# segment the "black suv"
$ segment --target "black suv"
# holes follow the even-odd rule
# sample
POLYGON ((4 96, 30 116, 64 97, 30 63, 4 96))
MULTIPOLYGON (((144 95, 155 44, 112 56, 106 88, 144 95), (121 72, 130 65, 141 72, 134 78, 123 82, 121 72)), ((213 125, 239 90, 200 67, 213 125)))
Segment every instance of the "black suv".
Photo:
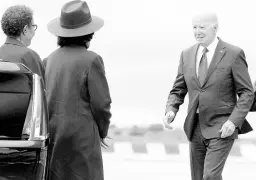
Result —
POLYGON ((42 80, 38 75, 32 73, 25 65, 17 63, 5 62, 1 61, 0 64, 0 180, 45 180, 47 175, 47 153, 49 141, 48 122, 48 113, 46 103, 45 92, 42 80))

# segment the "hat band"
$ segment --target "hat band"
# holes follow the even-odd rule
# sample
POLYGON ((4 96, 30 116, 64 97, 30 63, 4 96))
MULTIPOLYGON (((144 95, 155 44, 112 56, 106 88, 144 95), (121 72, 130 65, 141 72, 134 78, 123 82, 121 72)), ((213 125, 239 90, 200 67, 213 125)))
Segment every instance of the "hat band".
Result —
POLYGON ((69 25, 61 24, 61 27, 64 28, 69 29, 73 29, 78 28, 90 23, 92 20, 91 16, 90 19, 86 20, 88 21, 82 22, 83 23, 76 25, 78 24, 74 25, 69 25))

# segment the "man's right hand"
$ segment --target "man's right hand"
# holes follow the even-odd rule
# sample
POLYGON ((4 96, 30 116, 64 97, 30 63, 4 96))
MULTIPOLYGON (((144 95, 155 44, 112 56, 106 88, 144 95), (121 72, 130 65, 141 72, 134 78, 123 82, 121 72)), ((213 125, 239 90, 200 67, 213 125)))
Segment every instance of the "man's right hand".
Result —
POLYGON ((169 113, 168 111, 163 119, 163 123, 165 128, 169 129, 173 129, 174 128, 170 125, 173 121, 175 117, 175 113, 173 111, 169 111, 169 113))

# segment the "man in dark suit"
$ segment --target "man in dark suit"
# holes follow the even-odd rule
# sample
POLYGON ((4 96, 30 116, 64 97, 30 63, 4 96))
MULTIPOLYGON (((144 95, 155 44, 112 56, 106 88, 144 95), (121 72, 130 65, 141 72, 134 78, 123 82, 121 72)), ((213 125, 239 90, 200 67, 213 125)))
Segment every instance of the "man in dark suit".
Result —
POLYGON ((193 30, 197 43, 182 52, 177 76, 167 102, 165 116, 163 120, 166 128, 170 128, 170 123, 174 120, 175 116, 187 93, 189 94, 189 98, 188 113, 184 125, 185 132, 189 141, 190 156, 191 172, 192 180, 222 180, 222 172, 227 158, 234 142, 240 133, 246 133, 253 130, 245 118, 251 107, 254 96, 253 89, 249 74, 245 57, 244 51, 238 47, 234 46, 223 41, 216 36, 218 28, 218 23, 217 16, 213 13, 198 14, 193 19, 193 30))
MULTIPOLYGON (((29 7, 22 5, 15 5, 9 7, 3 14, 1 21, 1 27, 4 33, 7 37, 5 42, 0 48, 0 61, 6 61, 16 63, 22 63, 27 67, 34 73, 40 76, 44 83, 44 73, 45 69, 41 59, 37 52, 27 47, 31 46, 31 42, 36 32, 37 26, 34 21, 33 15, 33 11, 29 7)), ((30 121, 25 121, 24 130, 26 130, 29 125, 30 121)), ((18 89, 21 85, 13 79, 13 82, 18 89)), ((6 106, 10 105, 8 101, 2 101, 2 105, 6 106)), ((23 131, 24 134, 29 134, 29 132, 23 131)), ((19 103, 22 104, 23 100, 21 99, 19 103)))
POLYGON ((28 47, 31 43, 37 29, 37 25, 34 23, 33 12, 29 7, 22 5, 15 5, 8 8, 4 13, 1 20, 1 26, 3 31, 7 37, 6 41, 0 48, 0 57, 1 61, 7 61, 17 63, 22 63, 28 67, 32 72, 38 74, 44 81, 44 67, 40 57, 37 53, 28 47))

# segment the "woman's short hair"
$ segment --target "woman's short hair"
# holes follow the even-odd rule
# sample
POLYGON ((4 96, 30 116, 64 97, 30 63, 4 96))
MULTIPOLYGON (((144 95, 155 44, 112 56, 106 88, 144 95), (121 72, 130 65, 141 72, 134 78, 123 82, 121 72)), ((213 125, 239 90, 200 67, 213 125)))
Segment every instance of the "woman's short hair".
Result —
POLYGON ((1 26, 3 31, 7 36, 16 37, 20 36, 23 31, 23 30, 26 25, 30 26, 32 24, 33 16, 33 12, 30 8, 25 6, 26 5, 16 5, 8 8, 4 13, 1 20, 1 26))
POLYGON ((60 47, 69 46, 83 46, 87 48, 87 43, 90 42, 93 37, 94 33, 92 33, 87 35, 75 37, 60 37, 59 35, 57 43, 60 47))

